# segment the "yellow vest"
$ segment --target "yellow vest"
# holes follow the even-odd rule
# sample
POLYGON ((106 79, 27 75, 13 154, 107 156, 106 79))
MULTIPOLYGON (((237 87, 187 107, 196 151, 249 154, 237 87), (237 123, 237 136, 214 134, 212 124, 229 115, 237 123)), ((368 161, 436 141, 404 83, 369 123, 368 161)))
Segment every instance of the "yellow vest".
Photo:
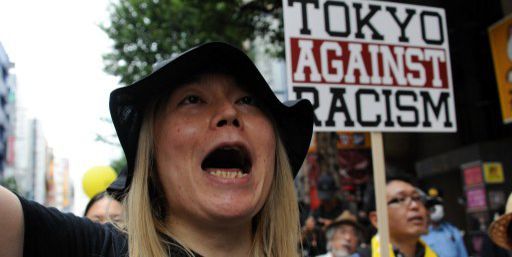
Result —
MULTIPOLYGON (((372 257, 380 257, 380 243, 377 235, 372 238, 371 242, 372 252, 372 257)), ((419 241, 423 246, 425 248, 425 252, 424 257, 438 257, 436 253, 427 245, 420 239, 419 241)), ((391 244, 389 246, 389 252, 390 250, 389 256, 391 257, 395 257, 391 244)))

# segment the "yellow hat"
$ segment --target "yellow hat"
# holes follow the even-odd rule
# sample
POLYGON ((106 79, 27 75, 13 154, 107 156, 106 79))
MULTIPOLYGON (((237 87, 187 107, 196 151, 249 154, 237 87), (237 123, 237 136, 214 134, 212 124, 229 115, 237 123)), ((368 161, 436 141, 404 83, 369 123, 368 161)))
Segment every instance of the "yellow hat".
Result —
POLYGON ((510 194, 507 201, 506 206, 505 214, 503 215, 493 222, 491 224, 488 230, 489 235, 492 240, 498 245, 503 248, 507 249, 512 250, 512 245, 508 238, 512 235, 508 235, 507 232, 509 224, 512 219, 512 194, 510 194))
POLYGON ((437 188, 430 188, 428 191, 428 196, 433 197, 437 197, 439 196, 439 192, 437 188))

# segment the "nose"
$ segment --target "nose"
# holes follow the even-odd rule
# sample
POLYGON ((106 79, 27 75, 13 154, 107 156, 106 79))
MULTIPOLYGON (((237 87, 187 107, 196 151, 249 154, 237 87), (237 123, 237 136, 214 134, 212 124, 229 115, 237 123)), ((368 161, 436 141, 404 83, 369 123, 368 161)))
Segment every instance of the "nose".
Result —
POLYGON ((226 102, 221 103, 217 109, 214 116, 212 120, 212 127, 217 128, 228 126, 232 126, 236 128, 238 128, 242 127, 242 124, 240 120, 238 110, 237 110, 235 105, 232 103, 226 101, 226 102))

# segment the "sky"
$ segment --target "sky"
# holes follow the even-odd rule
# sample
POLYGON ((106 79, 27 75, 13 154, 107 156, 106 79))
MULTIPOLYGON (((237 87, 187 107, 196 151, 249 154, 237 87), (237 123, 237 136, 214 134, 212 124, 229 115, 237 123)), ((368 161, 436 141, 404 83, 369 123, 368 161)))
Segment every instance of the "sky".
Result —
POLYGON ((108 165, 111 160, 121 156, 121 149, 95 140, 97 134, 111 134, 115 132, 112 125, 100 119, 109 117, 108 102, 109 93, 118 86, 119 79, 105 73, 103 67, 102 55, 109 52, 112 43, 105 33, 99 28, 99 24, 108 22, 107 8, 110 2, 106 0, 81 1, 75 0, 49 0, 45 1, 31 0, 0 0, 0 40, 10 59, 16 66, 10 71, 16 75, 18 91, 17 98, 26 109, 29 117, 37 118, 41 121, 48 144, 53 150, 56 158, 68 158, 70 163, 70 173, 75 185, 75 202, 74 213, 81 214, 88 200, 82 190, 81 181, 83 174, 90 168, 100 165, 108 165))

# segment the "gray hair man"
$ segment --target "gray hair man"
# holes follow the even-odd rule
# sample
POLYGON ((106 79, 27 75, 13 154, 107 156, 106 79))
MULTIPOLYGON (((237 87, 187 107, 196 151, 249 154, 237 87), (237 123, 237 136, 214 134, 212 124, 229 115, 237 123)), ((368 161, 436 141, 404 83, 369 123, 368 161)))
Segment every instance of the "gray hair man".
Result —
POLYGON ((346 257, 350 256, 355 253, 358 247, 361 240, 362 229, 358 223, 355 216, 348 211, 344 211, 341 215, 334 220, 326 229, 327 247, 327 253, 317 257, 346 257))

